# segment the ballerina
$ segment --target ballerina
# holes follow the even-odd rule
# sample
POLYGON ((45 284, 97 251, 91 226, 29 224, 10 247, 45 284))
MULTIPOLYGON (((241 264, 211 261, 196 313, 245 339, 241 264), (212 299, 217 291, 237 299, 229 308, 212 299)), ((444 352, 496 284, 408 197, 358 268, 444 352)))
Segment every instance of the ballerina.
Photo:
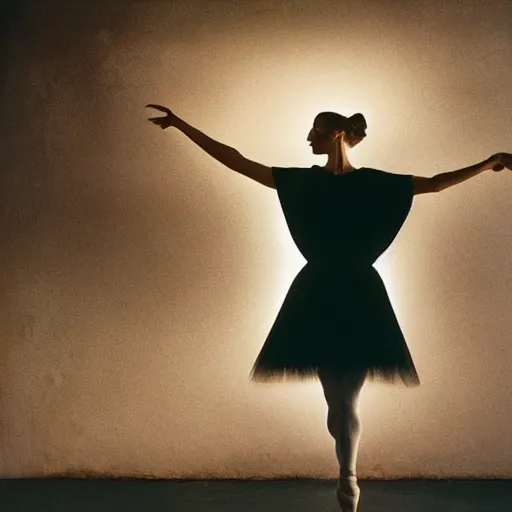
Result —
POLYGON ((496 172, 512 168, 512 153, 497 153, 475 165, 429 177, 395 174, 376 169, 352 167, 346 151, 366 138, 367 122, 361 113, 348 117, 332 112, 322 112, 316 116, 307 138, 315 155, 327 154, 327 165, 302 168, 269 167, 247 159, 235 149, 212 139, 177 116, 167 107, 149 103, 150 108, 164 112, 164 116, 148 118, 151 122, 163 129, 175 127, 223 165, 276 191, 292 238, 307 262, 293 281, 251 371, 250 378, 256 382, 275 382, 287 379, 302 380, 318 378, 322 386, 328 409, 327 428, 334 440, 339 469, 336 496, 342 512, 357 512, 360 490, 357 482, 356 463, 362 429, 358 411, 359 396, 364 383, 369 379, 418 387, 420 380, 382 279, 373 265, 395 238, 409 214, 414 195, 437 193, 489 170, 496 172))

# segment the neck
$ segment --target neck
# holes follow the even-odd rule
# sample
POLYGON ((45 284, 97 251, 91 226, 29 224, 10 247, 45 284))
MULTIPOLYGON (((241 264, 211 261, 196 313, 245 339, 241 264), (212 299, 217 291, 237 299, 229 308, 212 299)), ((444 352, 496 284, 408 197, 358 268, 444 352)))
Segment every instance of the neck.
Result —
POLYGON ((324 167, 330 172, 337 174, 344 174, 352 171, 355 169, 352 165, 348 160, 343 160, 342 166, 336 165, 336 160, 329 157, 324 167))
POLYGON ((345 144, 340 140, 336 147, 335 151, 328 154, 328 160, 325 168, 332 172, 336 174, 340 174, 350 172, 354 170, 354 168, 349 161, 347 155, 346 151, 345 144))

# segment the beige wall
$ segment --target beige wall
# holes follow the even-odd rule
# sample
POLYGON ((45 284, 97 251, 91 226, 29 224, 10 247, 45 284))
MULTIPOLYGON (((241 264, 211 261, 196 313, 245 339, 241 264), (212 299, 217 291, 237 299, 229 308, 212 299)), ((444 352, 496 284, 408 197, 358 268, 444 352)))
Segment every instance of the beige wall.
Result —
MULTIPOLYGON (((2 112, 0 308, 0 477, 77 474, 172 477, 335 476, 334 447, 325 427, 326 408, 319 383, 256 385, 247 376, 289 285, 304 262, 291 242, 274 192, 224 169, 177 132, 161 132, 147 122, 143 104, 161 101, 204 131, 266 165, 324 165, 322 158, 312 156, 305 139, 314 115, 321 110, 365 113, 369 123, 368 138, 352 154, 353 164, 427 176, 472 164, 497 151, 511 151, 510 96, 512 52, 510 7, 499 0, 471 9, 397 2, 381 13, 380 2, 361 3, 245 2, 176 3, 174 8, 155 2, 116 3, 112 7, 34 8, 19 14, 7 46, 2 112)), ((419 196, 398 239, 378 263, 423 382, 417 390, 367 384, 360 401, 364 430, 358 467, 360 476, 512 476, 511 390, 512 174, 490 172, 437 195, 419 196)))

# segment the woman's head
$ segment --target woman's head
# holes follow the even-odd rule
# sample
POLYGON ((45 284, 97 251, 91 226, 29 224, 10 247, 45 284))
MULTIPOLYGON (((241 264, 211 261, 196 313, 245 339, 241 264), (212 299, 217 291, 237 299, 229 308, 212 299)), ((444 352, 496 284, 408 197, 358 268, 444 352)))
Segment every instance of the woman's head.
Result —
POLYGON ((331 112, 321 112, 315 118, 313 126, 308 135, 307 140, 311 142, 311 146, 314 154, 329 154, 333 152, 340 137, 349 147, 353 147, 360 142, 366 137, 366 132, 367 124, 363 115, 359 113, 353 115, 348 118, 337 113, 331 112))

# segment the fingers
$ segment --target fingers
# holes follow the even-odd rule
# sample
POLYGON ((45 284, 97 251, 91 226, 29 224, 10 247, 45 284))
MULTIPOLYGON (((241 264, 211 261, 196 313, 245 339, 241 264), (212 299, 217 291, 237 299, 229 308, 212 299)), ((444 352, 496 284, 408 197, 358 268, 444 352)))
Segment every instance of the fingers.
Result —
POLYGON ((496 156, 498 161, 496 163, 493 167, 494 172, 499 172, 505 169, 506 168, 510 170, 512 170, 512 154, 504 153, 497 153, 496 156))
POLYGON ((171 113, 171 110, 166 107, 160 106, 162 105, 152 104, 148 104, 144 107, 148 108, 152 108, 158 110, 167 114, 168 115, 172 114, 171 113))
POLYGON ((148 122, 149 121, 163 129, 165 129, 169 127, 169 123, 167 121, 167 117, 160 117, 156 118, 148 118, 148 122))

